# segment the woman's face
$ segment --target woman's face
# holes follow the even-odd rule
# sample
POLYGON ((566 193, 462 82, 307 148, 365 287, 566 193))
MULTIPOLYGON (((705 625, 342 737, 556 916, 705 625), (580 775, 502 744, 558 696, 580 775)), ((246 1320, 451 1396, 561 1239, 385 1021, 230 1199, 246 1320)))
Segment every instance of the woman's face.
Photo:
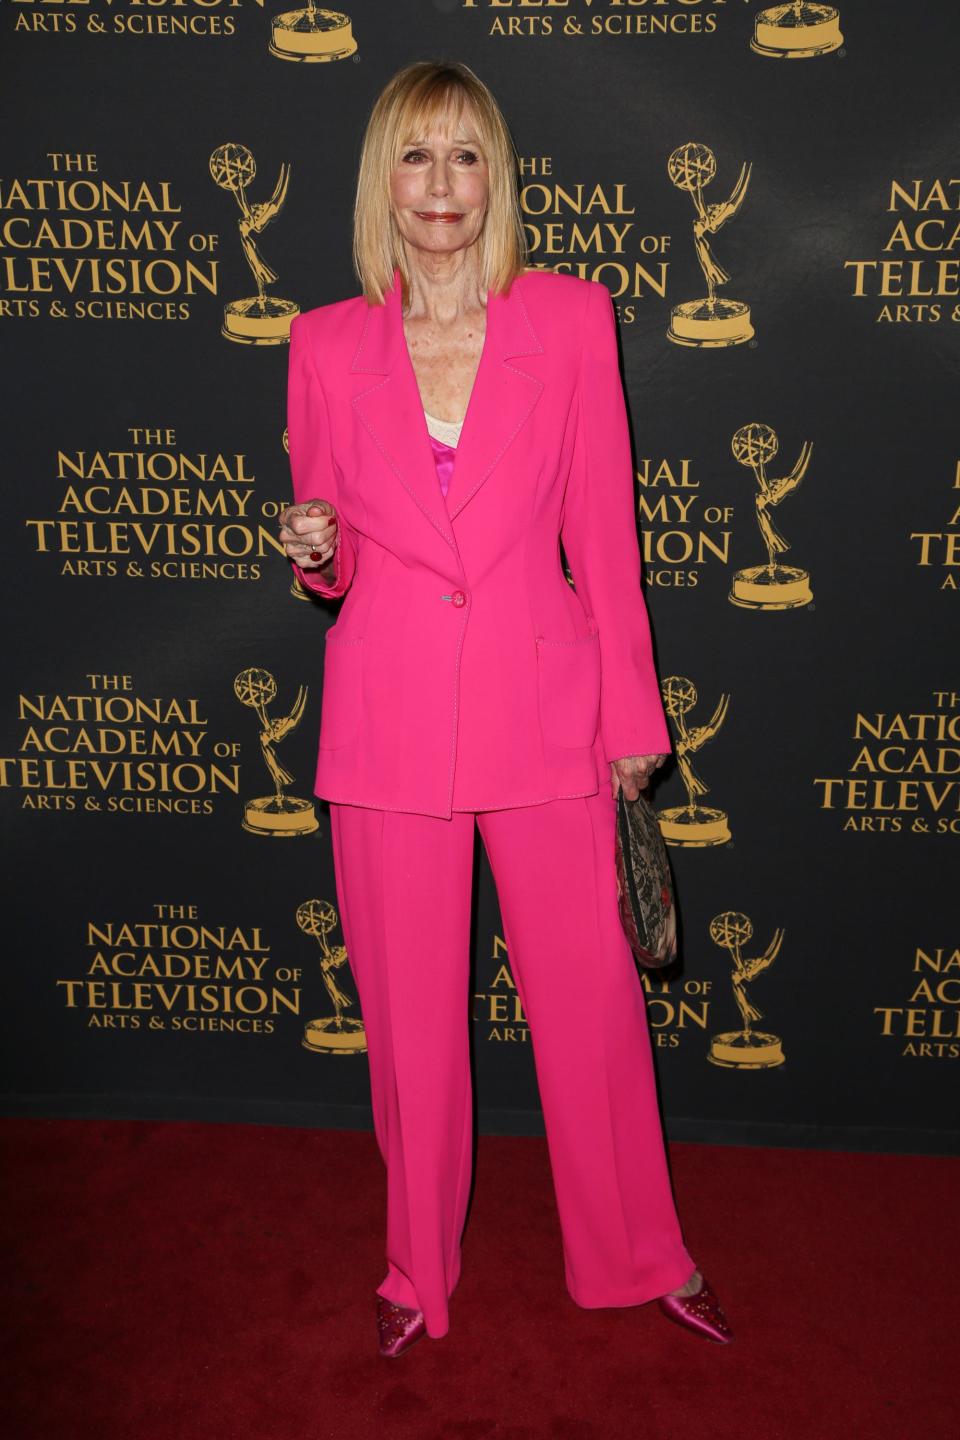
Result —
POLYGON ((426 134, 406 137, 390 179, 391 197, 398 228, 406 244, 414 249, 439 256, 467 249, 480 235, 486 211, 489 188, 488 160, 479 144, 469 108, 465 109, 452 134, 436 128, 426 134))

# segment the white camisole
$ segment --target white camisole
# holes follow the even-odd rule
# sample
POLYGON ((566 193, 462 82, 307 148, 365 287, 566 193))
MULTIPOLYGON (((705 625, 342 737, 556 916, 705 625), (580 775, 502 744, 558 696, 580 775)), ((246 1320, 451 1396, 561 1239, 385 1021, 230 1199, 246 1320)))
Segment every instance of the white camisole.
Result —
POLYGON ((463 422, 450 422, 435 417, 424 411, 428 433, 443 443, 455 448, 458 443, 463 422))

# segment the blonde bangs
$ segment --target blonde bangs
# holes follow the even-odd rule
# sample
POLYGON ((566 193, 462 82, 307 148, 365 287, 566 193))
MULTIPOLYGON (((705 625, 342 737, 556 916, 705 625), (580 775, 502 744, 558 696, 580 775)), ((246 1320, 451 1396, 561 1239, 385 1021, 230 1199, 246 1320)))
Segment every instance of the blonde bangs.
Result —
MULTIPOLYGON (((398 151, 415 139, 421 139, 434 125, 445 135, 452 134, 466 107, 468 99, 465 89, 455 76, 444 70, 413 85, 402 99, 397 109, 394 127, 394 136, 398 151)), ((484 136, 478 133, 478 138, 486 149, 484 136)))
POLYGON ((525 266, 526 248, 518 197, 516 153, 504 118, 491 92, 473 71, 460 62, 420 61, 403 68, 390 79, 372 107, 362 147, 354 207, 353 264, 368 304, 381 304, 399 267, 404 302, 409 290, 409 277, 402 239, 393 217, 390 199, 390 176, 404 145, 423 137, 434 125, 447 135, 453 132, 465 109, 470 108, 476 124, 477 139, 488 161, 489 195, 485 221, 478 240, 481 283, 486 290, 505 291, 525 266))

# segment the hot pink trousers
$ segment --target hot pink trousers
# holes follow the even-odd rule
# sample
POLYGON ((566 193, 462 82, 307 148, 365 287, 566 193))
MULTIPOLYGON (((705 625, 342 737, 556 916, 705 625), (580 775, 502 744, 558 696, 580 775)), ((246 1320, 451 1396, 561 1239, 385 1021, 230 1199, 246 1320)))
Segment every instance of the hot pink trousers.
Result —
POLYGON ((375 1136, 387 1170, 386 1274, 376 1293, 423 1311, 428 1335, 440 1338, 449 1328, 448 1302, 461 1272, 461 1242, 472 1170, 472 1088, 469 1058, 469 944, 474 824, 479 827, 496 885, 511 971, 529 1026, 559 1217, 567 1288, 575 1303, 587 1308, 641 1304, 682 1285, 695 1268, 681 1235, 668 1177, 657 1099, 644 992, 618 916, 614 862, 615 804, 605 784, 598 794, 497 811, 455 812, 450 819, 331 803, 337 893, 345 941, 366 1029, 375 1136))

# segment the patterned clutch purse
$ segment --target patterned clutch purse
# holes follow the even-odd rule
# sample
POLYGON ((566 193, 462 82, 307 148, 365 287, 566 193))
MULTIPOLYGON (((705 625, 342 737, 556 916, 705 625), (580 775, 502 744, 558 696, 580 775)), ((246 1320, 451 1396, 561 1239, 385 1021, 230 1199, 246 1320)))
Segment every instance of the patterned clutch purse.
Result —
POLYGON ((672 963, 677 951, 676 918, 672 878, 666 849, 655 813, 642 794, 634 801, 627 801, 622 788, 618 791, 615 859, 621 921, 637 963, 645 969, 659 969, 672 963))

